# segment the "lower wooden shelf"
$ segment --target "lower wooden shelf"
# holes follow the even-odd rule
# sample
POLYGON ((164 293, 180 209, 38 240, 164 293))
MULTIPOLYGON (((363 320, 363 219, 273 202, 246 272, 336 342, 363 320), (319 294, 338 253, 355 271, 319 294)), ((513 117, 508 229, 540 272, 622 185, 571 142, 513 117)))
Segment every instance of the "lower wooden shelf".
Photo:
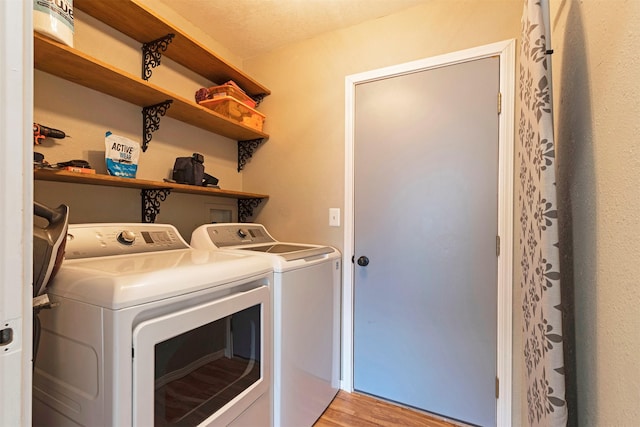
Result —
POLYGON ((35 180, 115 187, 130 188, 142 190, 143 222, 153 222, 159 210, 160 201, 164 201, 169 192, 193 194, 214 197, 238 199, 238 208, 239 222, 245 222, 248 217, 252 215, 253 209, 257 207, 263 199, 268 199, 268 195, 244 192, 207 187, 203 187, 167 182, 125 178, 100 174, 84 174, 72 172, 43 169, 37 169, 33 171, 35 180))
POLYGON ((58 171, 43 169, 38 169, 34 171, 34 176, 35 180, 62 182, 115 187, 119 187, 139 189, 169 189, 173 192, 239 199, 252 199, 256 198, 263 199, 270 197, 268 195, 235 191, 208 187, 201 187, 189 185, 139 179, 132 179, 100 174, 84 174, 66 171, 58 171))

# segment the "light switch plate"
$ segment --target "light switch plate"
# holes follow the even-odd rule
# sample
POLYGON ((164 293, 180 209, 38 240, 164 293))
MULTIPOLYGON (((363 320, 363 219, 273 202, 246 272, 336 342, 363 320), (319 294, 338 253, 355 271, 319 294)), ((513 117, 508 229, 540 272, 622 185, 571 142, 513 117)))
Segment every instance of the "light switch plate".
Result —
POLYGON ((340 225, 340 208, 329 208, 329 224, 330 226, 339 227, 340 225))

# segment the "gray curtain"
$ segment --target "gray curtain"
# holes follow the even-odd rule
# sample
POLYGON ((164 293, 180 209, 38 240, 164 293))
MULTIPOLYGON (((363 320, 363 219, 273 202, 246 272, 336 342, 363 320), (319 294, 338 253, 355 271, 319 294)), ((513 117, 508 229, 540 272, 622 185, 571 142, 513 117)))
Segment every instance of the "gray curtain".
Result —
POLYGON ((528 423, 532 426, 565 426, 567 422, 563 349, 557 210, 555 149, 552 110, 551 64, 544 24, 544 13, 548 13, 548 5, 542 5, 546 0, 525 0, 520 48, 519 81, 520 112, 518 133, 520 146, 518 152, 519 174, 518 201, 521 214, 519 228, 521 273, 520 282, 522 293, 524 355, 526 380, 525 384, 528 407, 528 423))

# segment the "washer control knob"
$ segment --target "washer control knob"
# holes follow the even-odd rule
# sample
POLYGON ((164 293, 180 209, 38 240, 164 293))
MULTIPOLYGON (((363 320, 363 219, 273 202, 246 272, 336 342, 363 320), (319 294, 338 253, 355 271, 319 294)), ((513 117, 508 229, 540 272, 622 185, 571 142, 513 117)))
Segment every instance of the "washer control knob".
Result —
POLYGON ((368 257, 364 256, 360 256, 357 260, 358 265, 364 267, 368 265, 369 264, 369 260, 368 257))
POLYGON ((238 229, 237 234, 239 237, 243 239, 247 237, 247 233, 246 231, 242 229, 238 229))
POLYGON ((134 232, 129 230, 124 230, 118 234, 117 239, 121 244, 129 245, 133 244, 136 238, 136 236, 134 232))

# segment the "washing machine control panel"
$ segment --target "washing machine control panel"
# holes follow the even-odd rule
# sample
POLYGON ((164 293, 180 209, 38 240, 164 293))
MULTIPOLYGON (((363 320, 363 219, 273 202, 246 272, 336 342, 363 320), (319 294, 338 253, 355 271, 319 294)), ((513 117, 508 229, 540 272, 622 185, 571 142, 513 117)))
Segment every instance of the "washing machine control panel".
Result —
POLYGON ((70 259, 100 257, 106 256, 154 252, 190 248, 172 225, 158 224, 134 224, 75 224, 69 225, 65 254, 65 258, 70 259))
POLYGON ((236 246, 246 244, 269 243, 275 241, 261 224, 251 224, 239 223, 237 224, 216 224, 207 226, 207 234, 216 247, 236 246))

